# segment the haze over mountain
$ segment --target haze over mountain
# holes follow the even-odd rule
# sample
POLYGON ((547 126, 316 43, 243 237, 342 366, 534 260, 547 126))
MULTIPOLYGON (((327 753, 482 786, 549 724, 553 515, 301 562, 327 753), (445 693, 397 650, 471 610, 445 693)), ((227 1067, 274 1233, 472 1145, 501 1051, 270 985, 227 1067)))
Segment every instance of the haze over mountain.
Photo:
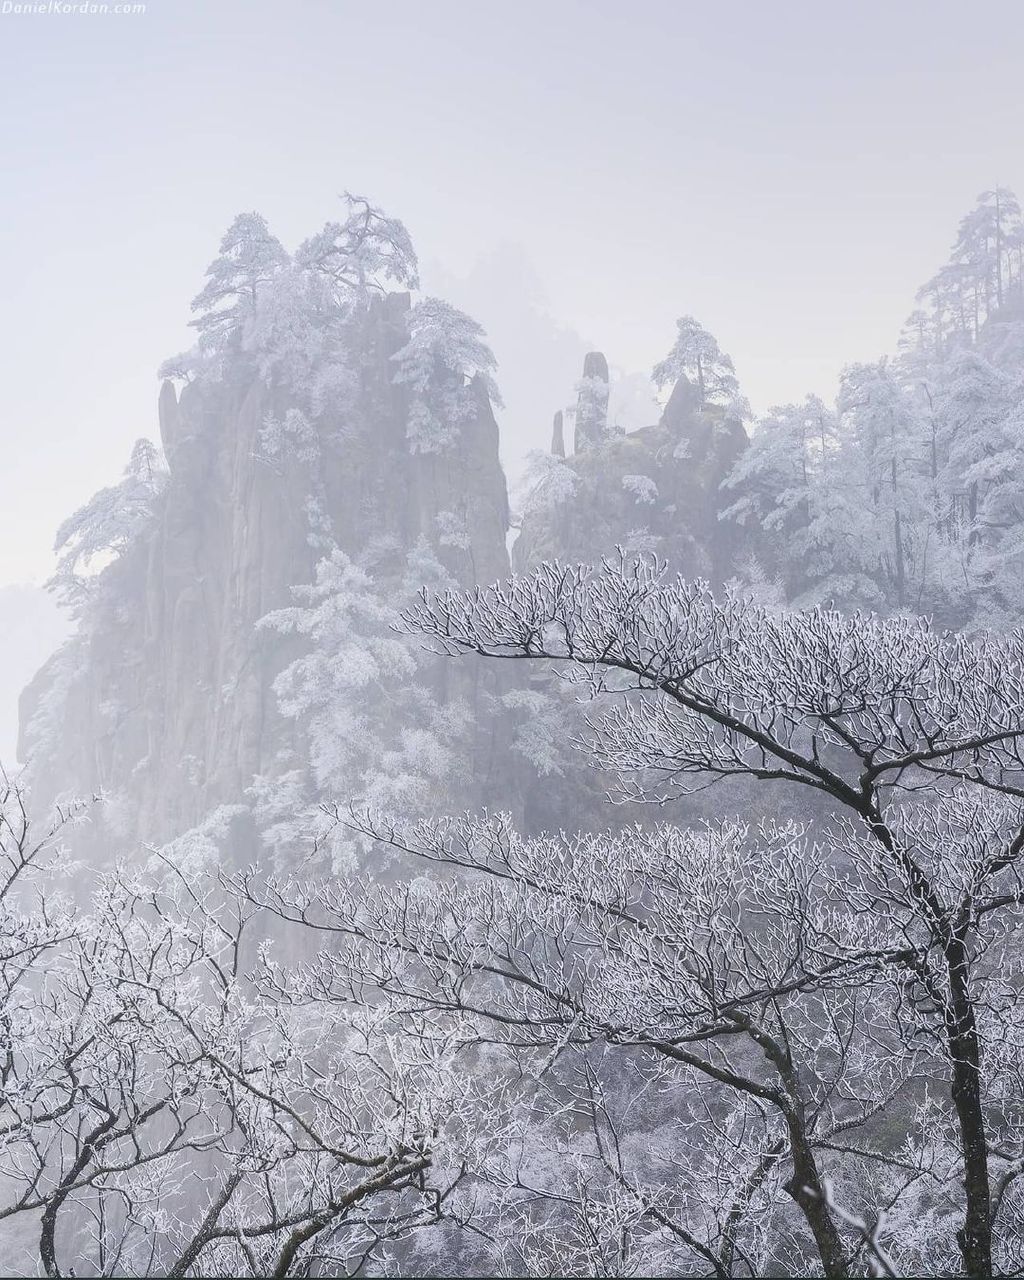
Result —
MULTIPOLYGON (((385 11, 352 3, 150 0, 144 15, 6 15, 0 45, 8 231, 0 251, 9 300, 0 347, 6 407, 1 428, 9 491, 0 516, 0 582, 42 581, 52 569, 51 540, 60 519, 114 475, 137 435, 155 436, 152 370, 166 352, 186 345, 187 304, 217 236, 239 209, 261 209, 286 243, 297 242, 346 185, 402 213, 426 261, 444 271, 435 292, 486 269, 493 302, 484 327, 520 306, 523 273, 539 280, 552 321, 627 371, 646 372, 667 346, 677 314, 692 310, 731 352, 755 409, 830 390, 843 363, 891 350, 914 290, 944 253, 949 228, 975 193, 996 182, 1019 187, 1022 108, 1016 93, 1015 51, 1024 40, 1024 13, 1016 3, 986 4, 986 21, 968 22, 953 0, 856 7, 792 3, 784 19, 752 0, 733 7, 726 27, 715 9, 650 0, 634 21, 615 0, 525 0, 511 24, 497 6, 399 0, 385 11), (486 267, 502 244, 515 245, 520 266, 486 267)), ((536 361, 492 332, 510 410, 502 420, 504 456, 513 475, 542 436, 531 400, 536 361)))
POLYGON ((1019 4, 702 5, 695 0, 430 1, 2 0, 0 50, 4 176, 0 557, 0 1266, 46 1277, 378 1276, 988 1277, 1024 1275, 1024 222, 1019 197, 1024 11, 1019 4))

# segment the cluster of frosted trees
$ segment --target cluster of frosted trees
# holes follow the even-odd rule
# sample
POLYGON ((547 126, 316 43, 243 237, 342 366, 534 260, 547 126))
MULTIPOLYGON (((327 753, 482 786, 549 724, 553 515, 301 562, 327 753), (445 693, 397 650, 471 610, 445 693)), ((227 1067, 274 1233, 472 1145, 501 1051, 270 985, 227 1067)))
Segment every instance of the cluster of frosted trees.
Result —
POLYGON ((200 850, 174 845, 142 870, 112 872, 87 904, 56 901, 37 874, 60 829, 33 843, 13 788, 3 811, 1 1220, 24 1220, 47 1274, 314 1274, 341 1268, 513 1274, 749 1276, 780 1270, 832 1275, 1016 1274, 1024 1230, 1024 1027, 1019 1014, 1024 792, 1024 639, 941 635, 921 620, 848 617, 824 609, 778 614, 670 577, 651 560, 621 560, 594 572, 551 565, 485 590, 425 595, 404 625, 444 651, 552 663, 595 699, 587 751, 625 796, 662 802, 718 779, 783 791, 798 819, 634 828, 614 834, 525 836, 501 815, 405 825, 375 811, 335 810, 333 821, 392 853, 387 874, 216 873, 200 850))
POLYGON ((815 397, 773 409, 758 425, 751 443, 725 487, 735 501, 725 516, 766 531, 763 559, 782 581, 787 597, 802 604, 829 600, 881 609, 926 612, 951 625, 1015 626, 1023 604, 1024 472, 1024 288, 1020 266, 1023 237, 1018 204, 1010 192, 1000 189, 985 194, 961 225, 950 262, 920 291, 924 307, 910 316, 898 359, 848 367, 834 407, 815 397))
POLYGON ((908 320, 908 340, 915 346, 930 347, 939 354, 952 343, 979 339, 986 321, 998 320, 1004 308, 1024 298, 1024 225, 1018 200, 1010 189, 999 187, 980 193, 974 208, 961 220, 948 262, 917 293, 921 305, 908 320))
MULTIPOLYGON (((329 222, 290 256, 259 213, 238 214, 221 241, 220 252, 207 269, 207 282, 191 304, 199 340, 194 348, 163 363, 160 376, 187 381, 250 368, 264 381, 289 390, 298 403, 293 412, 313 421, 327 413, 352 415, 352 391, 359 378, 359 344, 355 334, 369 298, 386 294, 388 287, 418 289, 418 261, 406 227, 360 196, 344 195, 344 220, 329 222)), ((394 355, 395 380, 410 391, 409 439, 413 452, 443 452, 457 440, 458 426, 473 410, 470 382, 478 377, 494 403, 501 403, 492 375, 496 363, 476 322, 442 300, 425 296, 414 305, 408 318, 409 343, 394 355)))
POLYGON ((910 378, 900 364, 852 365, 844 373, 836 408, 810 396, 803 404, 777 407, 761 423, 726 486, 736 499, 726 514, 765 531, 765 560, 782 578, 788 596, 803 604, 830 599, 879 609, 929 612, 951 625, 1012 625, 1021 608, 1021 536, 1024 529, 1024 425, 1020 379, 1000 370, 980 349, 957 350, 927 374, 910 378))

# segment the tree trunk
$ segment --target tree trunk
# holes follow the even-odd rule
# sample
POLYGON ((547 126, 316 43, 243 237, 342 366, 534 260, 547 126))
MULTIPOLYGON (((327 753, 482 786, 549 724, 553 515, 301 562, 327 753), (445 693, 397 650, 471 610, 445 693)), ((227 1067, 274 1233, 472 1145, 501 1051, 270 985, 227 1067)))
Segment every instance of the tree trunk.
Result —
POLYGON ((893 494, 894 524, 894 549, 897 602, 901 609, 904 603, 905 587, 905 567, 901 517, 899 506, 897 463, 894 456, 891 465, 891 478, 893 494))
POLYGON ((761 1156, 730 1208, 722 1234, 723 1243, 719 1257, 722 1268, 729 1276, 733 1273, 738 1231, 751 1201, 756 1193, 764 1183, 772 1169, 779 1161, 785 1152, 786 1146, 784 1140, 780 1140, 761 1156))
POLYGON ((975 1014, 969 987, 969 961, 963 941, 954 938, 945 949, 950 988, 950 1004, 946 1019, 949 1048, 952 1061, 952 1099, 957 1115, 964 1163, 966 1202, 964 1225, 957 1233, 965 1274, 978 1279, 992 1276, 991 1237, 991 1201, 987 1147, 981 1094, 980 1053, 975 1014))
MULTIPOLYGON (((849 1268, 843 1245, 824 1191, 808 1132, 806 1110, 801 1097, 799 1082, 786 1046, 746 1016, 734 1011, 725 1015, 728 1021, 747 1032, 778 1073, 782 1089, 766 1086, 702 1059, 677 1045, 659 1044, 659 1051, 671 1059, 684 1062, 739 1091, 768 1101, 778 1108, 786 1124, 789 1155, 793 1163, 793 1171, 784 1188, 803 1214, 816 1244, 825 1275, 831 1280, 845 1280, 849 1275, 849 1268)), ((777 1160, 786 1146, 780 1143, 769 1155, 777 1160)), ((723 1244, 731 1249, 728 1233, 723 1244)))
POLYGON ((806 1138, 802 1117, 794 1113, 787 1113, 787 1119, 794 1172, 784 1185, 785 1189, 801 1210, 814 1237, 826 1278, 844 1278, 850 1275, 845 1251, 838 1231, 831 1214, 818 1171, 814 1154, 806 1138))

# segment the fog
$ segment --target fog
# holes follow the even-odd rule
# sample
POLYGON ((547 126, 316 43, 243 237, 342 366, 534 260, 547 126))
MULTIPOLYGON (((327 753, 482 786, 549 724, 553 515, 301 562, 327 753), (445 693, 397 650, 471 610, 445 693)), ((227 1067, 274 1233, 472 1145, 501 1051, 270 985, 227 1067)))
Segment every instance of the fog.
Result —
POLYGON ((0 38, 4 190, 0 573, 0 1256, 25 1275, 1016 1275, 1024 1264, 1020 874, 1024 866, 1024 179, 1023 12, 1018 4, 702 5, 685 0, 355 5, 347 0, 2 0, 0 38))
MULTIPOLYGON (((866 4, 855 11, 796 2, 781 15, 759 4, 736 4, 725 15, 696 5, 646 2, 635 15, 616 3, 517 4, 514 21, 497 5, 395 3, 383 11, 345 3, 154 3, 142 15, 5 14, 1 34, 5 195, 4 450, 13 494, 4 509, 0 581, 46 577, 55 524, 121 466, 134 436, 154 432, 155 366, 187 343, 187 305, 224 227, 239 209, 260 209, 287 246, 297 242, 343 189, 366 192, 400 215, 441 277, 469 278, 501 245, 514 245, 540 286, 555 327, 574 331, 626 369, 648 370, 667 345, 678 312, 699 314, 731 353, 755 408, 831 389, 841 364, 890 349, 918 286, 945 253, 950 229, 977 190, 1019 182, 1021 106, 1014 84, 1023 17, 1015 4, 985 5, 986 18, 968 22, 956 3, 866 4)), ((548 422, 502 419, 504 456, 511 462, 547 435, 548 422)), ((507 389, 532 382, 525 336, 522 354, 498 352, 507 389)), ((505 283, 513 304, 522 280, 505 283)))

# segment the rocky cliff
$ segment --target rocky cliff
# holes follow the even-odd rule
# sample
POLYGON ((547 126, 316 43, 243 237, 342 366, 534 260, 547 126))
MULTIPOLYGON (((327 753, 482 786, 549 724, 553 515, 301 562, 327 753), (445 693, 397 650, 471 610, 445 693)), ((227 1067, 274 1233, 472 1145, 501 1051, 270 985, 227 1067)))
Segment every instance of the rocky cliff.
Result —
MULTIPOLYGON (((166 380, 159 396, 160 433, 169 473, 143 530, 90 582, 77 637, 41 669, 21 698, 22 758, 28 760, 37 802, 48 802, 59 792, 105 793, 96 837, 117 842, 164 841, 199 823, 220 805, 239 805, 256 779, 270 779, 309 757, 308 733, 301 720, 282 714, 274 680, 308 649, 308 641, 259 625, 269 614, 295 605, 295 587, 312 582, 327 545, 358 560, 373 548, 368 575, 384 594, 396 593, 410 554, 426 555, 451 580, 465 584, 506 574, 507 496, 498 456, 498 429, 482 381, 469 381, 456 439, 440 450, 417 450, 409 434, 415 391, 395 378, 395 357, 410 341, 408 293, 376 298, 347 335, 346 367, 355 371, 339 404, 311 422, 289 386, 232 360, 177 390, 166 380)), ((436 665, 418 677, 446 700, 461 696, 479 716, 488 678, 479 669, 436 665)), ((462 790, 465 803, 476 801, 492 752, 484 724, 475 740, 476 774, 462 790)), ((355 743, 368 757, 395 744, 355 743)))

